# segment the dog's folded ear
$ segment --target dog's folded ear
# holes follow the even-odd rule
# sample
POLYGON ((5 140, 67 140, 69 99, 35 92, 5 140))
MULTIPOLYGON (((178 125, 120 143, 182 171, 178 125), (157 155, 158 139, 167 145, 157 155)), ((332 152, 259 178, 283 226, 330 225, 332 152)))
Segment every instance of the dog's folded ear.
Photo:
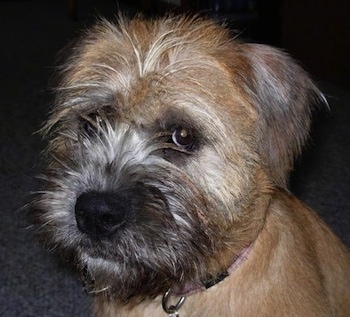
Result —
POLYGON ((258 114, 259 153, 264 163, 268 175, 277 186, 286 187, 289 173, 292 168, 295 157, 299 154, 308 136, 311 123, 311 116, 314 110, 318 105, 326 103, 325 98, 313 83, 308 75, 291 57, 279 50, 265 45, 255 44, 242 44, 245 57, 249 59, 250 70, 248 76, 244 80, 252 97, 253 104, 258 114))

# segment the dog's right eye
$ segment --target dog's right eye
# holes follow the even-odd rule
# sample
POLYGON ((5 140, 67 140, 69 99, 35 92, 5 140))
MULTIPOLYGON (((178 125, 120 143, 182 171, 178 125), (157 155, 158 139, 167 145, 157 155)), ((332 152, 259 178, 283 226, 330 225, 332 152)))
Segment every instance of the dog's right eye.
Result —
POLYGON ((97 134, 99 130, 102 126, 103 124, 103 120, 101 116, 97 113, 90 113, 90 114, 82 116, 81 119, 80 126, 81 132, 85 135, 89 137, 92 137, 97 134))

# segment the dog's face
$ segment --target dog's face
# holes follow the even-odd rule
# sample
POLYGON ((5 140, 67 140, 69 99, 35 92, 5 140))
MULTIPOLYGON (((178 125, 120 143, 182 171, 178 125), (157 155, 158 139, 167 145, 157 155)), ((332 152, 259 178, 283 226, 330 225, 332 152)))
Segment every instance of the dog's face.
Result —
POLYGON ((254 240, 263 224, 270 193, 274 186, 284 186, 294 157, 303 143, 309 127, 311 109, 307 101, 318 96, 317 90, 301 69, 282 53, 264 46, 243 44, 229 40, 228 32, 210 21, 180 17, 147 22, 142 20, 122 21, 117 26, 104 22, 94 28, 74 47, 72 55, 66 62, 52 115, 46 127, 51 138, 48 150, 48 166, 45 176, 45 187, 33 203, 33 212, 47 243, 53 248, 73 253, 77 266, 85 271, 93 292, 104 292, 124 300, 134 296, 155 296, 171 287, 204 280, 226 268, 237 254, 254 240))

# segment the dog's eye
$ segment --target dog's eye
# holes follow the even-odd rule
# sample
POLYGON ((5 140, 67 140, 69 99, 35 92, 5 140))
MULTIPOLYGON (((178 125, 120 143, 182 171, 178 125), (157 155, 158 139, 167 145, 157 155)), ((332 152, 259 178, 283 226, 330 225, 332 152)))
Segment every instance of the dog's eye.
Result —
POLYGON ((192 147, 194 143, 194 138, 192 133, 191 130, 185 128, 180 126, 180 127, 175 128, 173 132, 171 138, 173 143, 179 147, 184 149, 186 150, 190 150, 192 147))
POLYGON ((103 120, 101 116, 97 113, 91 113, 87 115, 86 115, 81 118, 81 129, 84 134, 89 137, 91 137, 96 134, 103 125, 103 120))

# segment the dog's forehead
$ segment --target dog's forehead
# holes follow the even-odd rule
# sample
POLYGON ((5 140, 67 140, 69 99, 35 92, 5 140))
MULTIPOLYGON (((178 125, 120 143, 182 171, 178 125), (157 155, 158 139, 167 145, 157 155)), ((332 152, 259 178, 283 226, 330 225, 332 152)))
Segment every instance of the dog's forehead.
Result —
MULTIPOLYGON (((130 21, 120 20, 118 24, 106 22, 99 24, 88 33, 81 43, 81 59, 85 65, 94 64, 92 65, 104 64, 112 67, 118 66, 114 69, 123 69, 122 65, 129 71, 129 75, 143 77, 150 73, 161 70, 167 74, 172 72, 185 71, 192 66, 208 64, 214 60, 208 57, 219 54, 225 49, 225 45, 230 42, 228 32, 211 21, 183 19, 161 19, 153 21, 135 19, 130 21)), ((123 74, 124 79, 127 74, 123 74)))
POLYGON ((233 48, 227 30, 218 26, 213 21, 186 18, 180 19, 170 19, 149 21, 140 19, 129 21, 123 19, 117 24, 106 22, 99 24, 88 33, 75 48, 72 56, 66 66, 63 83, 67 91, 74 90, 74 98, 67 102, 68 106, 76 101, 78 106, 88 109, 98 108, 102 105, 111 105, 124 119, 153 121, 173 108, 197 117, 204 113, 204 117, 216 115, 223 110, 225 116, 228 110, 233 113, 231 117, 238 117, 240 112, 247 112, 247 107, 232 107, 233 103, 246 104, 246 94, 242 93, 242 88, 232 83, 232 70, 227 65, 227 52, 233 48))

